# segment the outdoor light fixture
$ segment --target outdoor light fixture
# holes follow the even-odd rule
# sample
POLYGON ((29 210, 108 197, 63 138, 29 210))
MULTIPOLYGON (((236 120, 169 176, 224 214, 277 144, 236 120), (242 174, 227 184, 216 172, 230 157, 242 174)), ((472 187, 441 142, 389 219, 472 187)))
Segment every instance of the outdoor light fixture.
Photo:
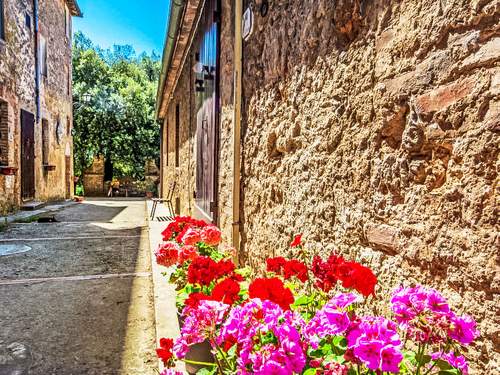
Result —
POLYGON ((198 61, 193 67, 193 71, 197 74, 201 74, 203 71, 203 65, 202 63, 198 61))

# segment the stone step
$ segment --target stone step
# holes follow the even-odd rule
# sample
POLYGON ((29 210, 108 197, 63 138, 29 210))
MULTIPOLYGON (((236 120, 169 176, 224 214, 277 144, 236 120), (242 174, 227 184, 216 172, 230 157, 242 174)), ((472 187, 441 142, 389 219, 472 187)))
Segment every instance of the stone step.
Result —
POLYGON ((38 201, 27 201, 29 202, 24 202, 21 206, 21 210, 26 211, 32 211, 37 210, 46 206, 46 202, 38 201))

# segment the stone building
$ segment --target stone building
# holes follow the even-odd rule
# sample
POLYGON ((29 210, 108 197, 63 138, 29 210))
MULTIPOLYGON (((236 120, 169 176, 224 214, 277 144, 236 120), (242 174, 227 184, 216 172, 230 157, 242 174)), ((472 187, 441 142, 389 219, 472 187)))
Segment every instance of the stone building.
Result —
POLYGON ((500 319, 499 235, 500 55, 500 2, 492 0, 338 0, 243 1, 244 27, 240 25, 241 14, 234 9, 241 1, 187 0, 173 5, 164 53, 162 76, 158 92, 157 113, 162 122, 161 177, 164 197, 175 180, 174 204, 178 213, 197 215, 216 222, 239 250, 240 261, 260 269, 266 256, 284 253, 293 234, 302 232, 311 249, 324 254, 334 250, 373 267, 380 277, 379 297, 387 300, 390 289, 400 283, 423 283, 443 291, 457 310, 473 315, 480 322, 481 338, 470 352, 473 374, 495 373, 500 365, 498 352, 500 319), (240 29, 245 33, 240 56, 240 29))
POLYGON ((72 119, 72 66, 71 57, 72 35, 71 28, 72 16, 82 16, 76 0, 0 0, 0 211, 10 211, 30 201, 43 201, 70 198, 73 193, 72 139, 71 135, 72 119))

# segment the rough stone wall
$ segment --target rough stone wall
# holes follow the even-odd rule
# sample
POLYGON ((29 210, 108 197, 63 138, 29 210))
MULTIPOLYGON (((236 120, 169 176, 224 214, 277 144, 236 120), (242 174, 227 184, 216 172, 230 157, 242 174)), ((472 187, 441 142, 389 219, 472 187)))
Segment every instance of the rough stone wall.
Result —
POLYGON ((232 211, 233 203, 233 195, 232 191, 233 181, 233 89, 234 82, 233 77, 234 66, 233 64, 234 54, 233 50, 234 42, 234 10, 231 6, 233 2, 229 0, 222 0, 221 3, 220 72, 220 100, 221 104, 219 146, 219 157, 218 192, 219 220, 218 224, 221 229, 223 234, 223 238, 227 243, 231 243, 233 215, 232 211))
MULTIPOLYGON (((42 139, 41 122, 35 125, 35 199, 60 199, 66 197, 66 155, 72 157, 72 140, 66 124, 71 125, 72 120, 71 81, 68 92, 68 78, 70 81, 71 63, 71 42, 66 38, 64 18, 64 0, 45 0, 39 4, 40 22, 40 33, 46 37, 48 44, 48 79, 41 84, 41 117, 49 121, 49 163, 56 166, 56 171, 46 172, 42 166, 42 139), (60 117, 59 142, 56 134, 56 122, 60 117)), ((0 175, 0 211, 19 206, 21 202, 20 147, 20 111, 23 109, 34 114, 36 110, 35 91, 34 23, 33 2, 26 0, 8 0, 3 2, 5 7, 6 37, 4 41, 0 41, 0 100, 8 103, 9 113, 9 165, 20 168, 16 175, 7 177, 0 175), (29 16, 29 27, 25 15, 29 16)), ((73 184, 69 184, 71 190, 73 184)))
MULTIPOLYGON (((68 119, 70 128, 72 123, 72 101, 71 78, 72 67, 71 52, 71 38, 66 37, 65 25, 64 0, 49 0, 40 2, 40 31, 47 41, 47 54, 48 72, 47 77, 42 77, 41 96, 42 109, 41 114, 42 119, 48 120, 49 127, 48 131, 50 144, 49 151, 49 164, 57 166, 55 171, 45 171, 41 165, 42 143, 41 126, 36 127, 35 139, 40 140, 36 149, 36 153, 41 156, 36 159, 35 169, 42 172, 36 175, 37 197, 42 200, 54 200, 66 197, 66 174, 65 157, 70 156, 72 161, 73 155, 72 138, 68 130, 68 119), (57 126, 59 120, 59 141, 57 126)), ((71 174, 73 175, 71 164, 71 174)))
MULTIPOLYGON (((0 42, 0 100, 7 104, 8 116, 8 165, 21 169, 18 156, 20 152, 20 110, 24 109, 33 113, 35 112, 34 58, 33 54, 34 44, 33 33, 25 27, 25 12, 32 14, 32 2, 26 0, 22 1, 4 1, 5 40, 0 42)), ((4 176, 0 174, 0 212, 11 211, 20 205, 20 171, 13 176, 4 176)))
POLYGON ((372 266, 379 276, 378 297, 386 303, 389 291, 399 283, 423 283, 443 291, 455 309, 470 314, 480 321, 481 338, 469 353, 474 374, 493 374, 499 367, 499 264, 498 187, 500 111, 500 2, 484 0, 340 0, 291 0, 271 2, 267 17, 255 16, 254 33, 244 46, 244 98, 245 126, 243 138, 243 238, 242 259, 260 269, 266 256, 284 253, 293 234, 301 233, 313 249, 324 254, 334 250, 372 266))
POLYGON ((193 113, 194 101, 191 94, 193 89, 190 82, 191 74, 191 65, 189 59, 183 68, 178 82, 173 94, 173 99, 170 101, 163 127, 164 131, 163 161, 164 167, 162 176, 163 184, 162 196, 167 198, 172 182, 176 180, 176 186, 173 197, 172 202, 174 210, 181 209, 174 213, 185 215, 193 215, 194 211, 194 203, 193 194, 196 188, 195 179, 195 129, 193 113), (176 109, 177 103, 179 107, 179 166, 176 168, 176 154, 175 135, 176 127, 176 109))

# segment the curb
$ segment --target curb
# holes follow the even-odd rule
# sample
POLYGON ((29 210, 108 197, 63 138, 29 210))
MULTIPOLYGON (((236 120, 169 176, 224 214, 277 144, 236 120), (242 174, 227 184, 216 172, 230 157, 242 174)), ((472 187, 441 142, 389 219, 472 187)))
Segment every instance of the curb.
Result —
MULTIPOLYGON (((180 331, 175 303, 176 293, 174 285, 169 283, 166 276, 161 273, 170 272, 168 268, 160 266, 156 263, 155 258, 154 251, 162 241, 161 233, 169 222, 159 222, 151 221, 149 214, 151 212, 152 202, 147 199, 146 204, 148 219, 148 230, 150 245, 151 265, 154 301, 154 308, 156 331, 156 339, 157 347, 159 347, 159 342, 161 338, 176 338, 180 336, 180 331)), ((178 363, 174 369, 186 373, 185 368, 182 363, 178 363)), ((163 363, 158 359, 158 367, 161 372, 164 368, 163 363)), ((159 216, 162 207, 158 207, 159 216)))
POLYGON ((13 214, 5 216, 0 216, 0 224, 6 223, 8 224, 15 223, 16 221, 29 219, 33 217, 48 213, 60 211, 62 209, 67 208, 71 206, 79 204, 78 202, 71 200, 50 204, 40 209, 32 211, 19 211, 13 214))

